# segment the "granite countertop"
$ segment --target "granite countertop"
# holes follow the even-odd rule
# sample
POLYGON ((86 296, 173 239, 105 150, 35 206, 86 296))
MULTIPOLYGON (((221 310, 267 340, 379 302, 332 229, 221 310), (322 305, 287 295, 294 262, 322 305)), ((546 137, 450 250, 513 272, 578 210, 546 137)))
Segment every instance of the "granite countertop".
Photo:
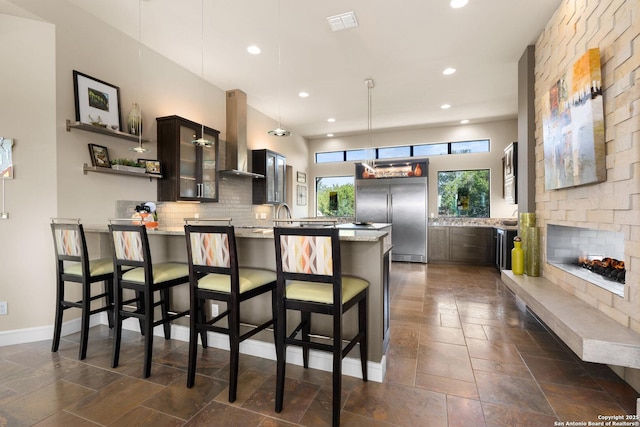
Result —
MULTIPOLYGON (((345 241, 364 241, 373 242, 378 241, 388 234, 388 231, 384 231, 380 229, 372 228, 367 229, 340 229, 340 240, 345 241)), ((269 227, 262 227, 246 226, 248 227, 236 226, 235 233, 237 238, 259 238, 263 239, 268 238, 273 239, 273 228, 269 227)), ((153 229, 148 227, 147 232, 150 235, 169 235, 184 236, 185 232, 183 227, 161 227, 153 229)), ((85 232, 103 233, 107 233, 108 229, 106 225, 84 225, 85 232)))
POLYGON ((517 221, 517 218, 430 218, 428 222, 428 226, 460 227, 474 227, 497 228, 507 230, 518 230, 518 225, 507 225, 503 224, 503 221, 517 221))

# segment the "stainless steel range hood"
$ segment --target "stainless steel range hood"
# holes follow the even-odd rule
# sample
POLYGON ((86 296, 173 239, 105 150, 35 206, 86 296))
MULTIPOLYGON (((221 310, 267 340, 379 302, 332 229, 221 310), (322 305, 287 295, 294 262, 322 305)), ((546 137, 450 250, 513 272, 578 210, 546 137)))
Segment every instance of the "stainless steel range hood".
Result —
POLYGON ((225 161, 221 174, 255 178, 264 178, 264 176, 259 174, 255 174, 248 171, 247 157, 247 98, 245 93, 238 89, 226 91, 226 144, 225 161))

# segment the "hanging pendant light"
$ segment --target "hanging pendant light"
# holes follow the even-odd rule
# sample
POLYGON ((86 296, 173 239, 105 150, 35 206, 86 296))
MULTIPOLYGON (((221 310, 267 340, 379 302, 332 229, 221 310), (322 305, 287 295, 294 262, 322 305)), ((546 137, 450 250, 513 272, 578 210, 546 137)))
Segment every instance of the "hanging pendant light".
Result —
POLYGON ((373 79, 365 79, 365 85, 367 88, 367 125, 368 147, 365 151, 365 160, 360 164, 373 173, 375 170, 375 150, 372 144, 372 134, 371 136, 372 128, 372 88, 374 87, 374 83, 373 79))
MULTIPOLYGON (((205 80, 204 75, 204 0, 201 0, 201 76, 202 80, 205 80)), ((214 144, 211 141, 205 138, 204 113, 203 114, 203 118, 201 124, 201 134, 199 138, 195 138, 194 134, 194 138, 191 143, 198 146, 206 147, 210 147, 214 144)), ((204 90, 202 94, 205 94, 205 105, 206 103, 206 95, 204 90)))
POLYGON ((282 127, 281 118, 281 77, 281 53, 280 30, 281 27, 280 22, 280 0, 278 0, 278 20, 277 24, 278 28, 278 37, 277 41, 278 45, 278 83, 277 81, 278 89, 278 128, 268 131, 269 135, 280 137, 288 137, 292 133, 282 127))
MULTIPOLYGON (((138 146, 129 148, 129 150, 138 153, 143 153, 151 151, 143 147, 142 142, 142 133, 143 129, 142 122, 142 107, 138 104, 134 102, 134 108, 137 107, 138 109, 137 113, 139 115, 134 126, 136 127, 136 133, 138 137, 138 146)), ((139 0, 138 9, 138 53, 139 75, 139 82, 138 86, 141 93, 142 89, 142 59, 141 44, 142 46, 141 37, 142 16, 141 7, 141 0, 139 0)))

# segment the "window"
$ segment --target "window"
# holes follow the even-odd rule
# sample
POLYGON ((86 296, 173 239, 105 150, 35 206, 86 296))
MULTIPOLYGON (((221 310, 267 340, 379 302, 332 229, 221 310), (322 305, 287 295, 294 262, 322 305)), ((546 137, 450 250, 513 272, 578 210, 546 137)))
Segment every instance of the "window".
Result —
POLYGON ((320 177, 316 178, 316 203, 318 216, 355 216, 355 189, 353 176, 342 176, 340 177, 320 177))
POLYGON ((358 161, 365 160, 366 158, 366 150, 364 149, 360 149, 358 150, 347 150, 346 153, 346 161, 358 161))
POLYGON ((448 143, 440 143, 438 144, 429 144, 417 145, 413 146, 413 156, 425 156, 440 155, 444 155, 448 154, 448 143))
POLYGON ((489 152, 489 140, 478 140, 476 141, 452 142, 451 145, 451 154, 476 153, 489 152))
POLYGON ((344 161, 344 151, 336 151, 332 152, 316 153, 316 163, 340 162, 344 161))
POLYGON ((439 216, 450 217, 469 217, 486 218, 490 217, 490 180, 489 169, 478 170, 438 171, 438 212, 439 216))
POLYGON ((411 150, 410 146, 398 146, 394 147, 377 148, 378 154, 378 159, 402 158, 406 158, 411 156, 411 150))

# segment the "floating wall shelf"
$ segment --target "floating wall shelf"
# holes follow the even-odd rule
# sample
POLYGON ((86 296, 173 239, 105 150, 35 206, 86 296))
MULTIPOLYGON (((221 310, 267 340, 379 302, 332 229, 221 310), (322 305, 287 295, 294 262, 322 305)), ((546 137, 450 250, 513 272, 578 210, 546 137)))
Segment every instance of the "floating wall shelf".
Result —
POLYGON ((160 179, 163 177, 161 174, 141 173, 118 170, 110 168, 102 167, 90 166, 85 163, 83 166, 83 170, 85 175, 89 172, 94 172, 111 174, 132 176, 142 178, 149 178, 150 181, 154 179, 160 179))
MULTIPOLYGON (((89 124, 80 122, 73 122, 67 119, 66 122, 66 129, 69 133, 71 129, 80 129, 86 131, 102 134, 127 140, 135 142, 139 142, 139 136, 104 127, 89 124)), ((142 142, 149 142, 149 139, 142 138, 142 142)))

